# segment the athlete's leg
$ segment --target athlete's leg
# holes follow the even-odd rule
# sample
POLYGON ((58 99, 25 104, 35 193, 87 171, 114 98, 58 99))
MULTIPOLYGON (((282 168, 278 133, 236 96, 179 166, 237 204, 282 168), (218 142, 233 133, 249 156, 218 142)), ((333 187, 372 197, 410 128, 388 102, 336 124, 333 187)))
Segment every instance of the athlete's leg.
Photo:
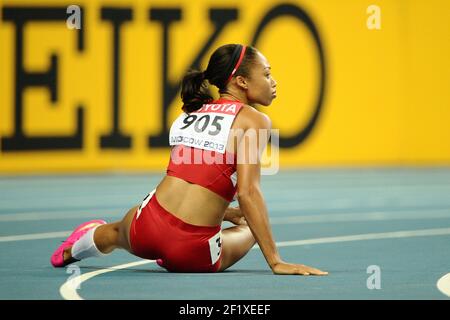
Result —
POLYGON ((222 230, 222 254, 220 267, 218 271, 223 271, 241 259, 253 246, 256 242, 251 232, 249 227, 246 225, 240 225, 232 227, 222 230))
POLYGON ((131 253, 132 253, 131 249, 130 240, 130 228, 135 214, 137 209, 139 208, 139 205, 130 209, 123 219, 122 220, 119 226, 119 230, 118 241, 119 246, 124 249, 131 253))
MULTIPOLYGON (((93 240, 96 247, 102 254, 107 254, 118 248, 124 249, 131 252, 131 249, 129 241, 129 232, 132 220, 133 220, 136 209, 140 206, 135 206, 129 210, 122 220, 118 222, 110 223, 102 225, 96 228, 93 236, 93 240)), ((64 252, 64 261, 72 260, 72 247, 68 247, 64 252)))

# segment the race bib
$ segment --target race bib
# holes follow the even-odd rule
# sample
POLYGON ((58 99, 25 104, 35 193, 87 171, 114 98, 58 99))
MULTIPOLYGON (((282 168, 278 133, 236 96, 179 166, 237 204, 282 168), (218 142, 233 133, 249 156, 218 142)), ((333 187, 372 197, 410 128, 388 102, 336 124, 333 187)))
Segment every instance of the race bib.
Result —
POLYGON ((149 202, 153 195, 156 191, 156 189, 154 189, 145 197, 141 203, 141 204, 137 210, 136 220, 138 219, 141 214, 142 210, 149 202))
POLYGON ((189 114, 183 113, 175 120, 170 129, 169 144, 172 146, 181 144, 189 147, 193 147, 201 149, 214 151, 225 154, 228 138, 232 124, 237 114, 243 105, 237 102, 226 104, 205 104, 198 110, 189 114))
POLYGON ((221 231, 218 232, 218 233, 208 240, 210 249, 211 259, 211 263, 214 264, 217 262, 220 257, 222 248, 222 244, 221 231))

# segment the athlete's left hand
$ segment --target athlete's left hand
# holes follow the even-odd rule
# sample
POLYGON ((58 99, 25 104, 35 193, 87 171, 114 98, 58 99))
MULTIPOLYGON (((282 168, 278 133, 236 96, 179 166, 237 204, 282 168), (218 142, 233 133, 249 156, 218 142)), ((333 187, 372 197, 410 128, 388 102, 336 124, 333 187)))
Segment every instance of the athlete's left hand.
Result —
POLYGON ((247 222, 240 209, 239 206, 237 207, 228 207, 226 210, 224 218, 225 221, 228 221, 236 225, 247 225, 247 222))

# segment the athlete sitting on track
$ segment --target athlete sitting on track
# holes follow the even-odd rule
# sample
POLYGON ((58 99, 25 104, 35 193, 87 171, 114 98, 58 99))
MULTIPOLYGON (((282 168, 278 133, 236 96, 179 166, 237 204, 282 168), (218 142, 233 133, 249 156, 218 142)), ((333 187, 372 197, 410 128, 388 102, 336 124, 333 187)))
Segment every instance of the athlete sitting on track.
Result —
POLYGON ((323 271, 300 264, 285 263, 280 257, 272 235, 266 206, 260 187, 260 157, 270 136, 271 122, 269 117, 253 108, 256 104, 268 106, 276 96, 276 82, 272 77, 267 59, 253 47, 233 44, 229 44, 218 48, 211 56, 206 71, 189 71, 182 80, 181 95, 184 111, 174 122, 170 130, 170 143, 173 147, 166 175, 154 190, 145 198, 141 204, 130 209, 121 222, 110 223, 100 220, 93 220, 80 225, 52 255, 51 262, 54 267, 62 267, 85 258, 103 256, 118 248, 124 249, 141 258, 156 260, 159 265, 172 272, 211 272, 224 271, 242 258, 257 242, 271 270, 276 274, 327 275, 323 271), (214 101, 207 88, 208 82, 219 88, 220 98, 214 101), (221 224, 223 220, 233 222, 236 226, 221 230, 221 224), (235 196, 240 207, 228 207, 235 196), (249 142, 249 137, 256 139, 255 143, 249 142))

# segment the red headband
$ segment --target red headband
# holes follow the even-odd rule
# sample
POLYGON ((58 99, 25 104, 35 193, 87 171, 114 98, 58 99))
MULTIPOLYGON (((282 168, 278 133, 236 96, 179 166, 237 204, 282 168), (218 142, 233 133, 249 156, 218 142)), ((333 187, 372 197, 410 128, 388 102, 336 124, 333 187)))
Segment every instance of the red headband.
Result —
POLYGON ((238 69, 240 65, 241 64, 245 54, 247 46, 244 45, 237 63, 235 67, 231 73, 229 77, 225 83, 225 84, 229 82, 234 75, 238 69))

